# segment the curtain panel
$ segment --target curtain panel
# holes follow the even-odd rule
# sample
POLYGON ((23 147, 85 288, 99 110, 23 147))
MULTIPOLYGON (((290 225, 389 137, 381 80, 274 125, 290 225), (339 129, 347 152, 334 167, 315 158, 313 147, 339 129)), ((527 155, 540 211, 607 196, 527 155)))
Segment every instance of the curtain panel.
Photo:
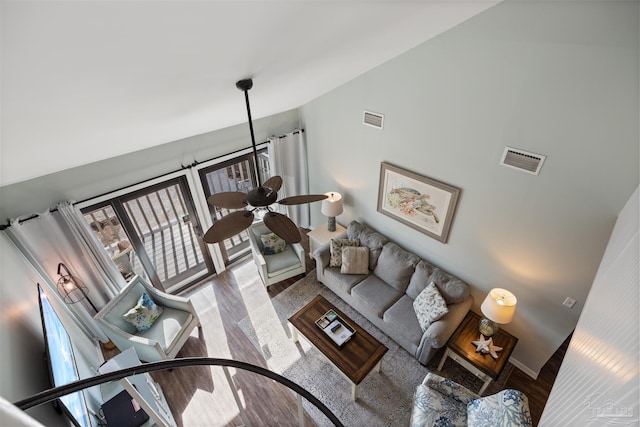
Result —
MULTIPOLYGON (((279 199, 299 195, 309 194, 307 155, 304 134, 302 130, 297 130, 280 137, 270 137, 268 147, 271 175, 278 175, 282 177, 283 183, 281 190, 279 192, 279 199)), ((310 209, 309 204, 280 206, 280 210, 285 212, 289 217, 298 227, 310 228, 310 209)))
POLYGON ((106 342, 110 341, 93 319, 93 310, 90 305, 81 303, 73 304, 66 304, 58 293, 56 284, 58 280, 57 269, 59 263, 64 263, 72 275, 80 279, 89 288, 89 296, 94 304, 104 304, 104 299, 100 298, 91 279, 87 281, 88 270, 81 265, 81 258, 74 249, 73 245, 66 237, 61 226, 62 222, 58 213, 47 211, 27 221, 20 221, 24 218, 11 219, 10 226, 4 231, 10 240, 23 256, 26 261, 41 278, 43 286, 50 298, 54 300, 57 307, 64 310, 78 325, 89 338, 106 342))

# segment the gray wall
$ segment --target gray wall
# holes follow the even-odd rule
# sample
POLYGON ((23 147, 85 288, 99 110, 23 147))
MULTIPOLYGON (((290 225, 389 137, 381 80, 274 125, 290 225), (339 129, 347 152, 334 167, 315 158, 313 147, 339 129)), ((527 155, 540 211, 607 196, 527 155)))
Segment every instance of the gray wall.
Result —
MULTIPOLYGON (((39 281, 38 277, 28 268, 4 234, 0 233, 0 269, 2 273, 2 288, 0 294, 1 313, 0 330, 0 395, 10 402, 15 402, 51 387, 46 363, 44 357, 45 351, 36 285, 39 281)), ((41 405, 26 412, 48 427, 70 425, 64 418, 55 412, 52 405, 41 405)), ((0 417, 0 425, 4 425, 0 417)))
POLYGON ((581 425, 601 426, 605 424, 632 425, 638 423, 639 405, 639 318, 638 304, 640 293, 638 288, 639 278, 639 190, 637 189, 619 216, 597 274, 541 419, 540 426, 581 425), (621 418, 602 416, 594 419, 595 411, 607 408, 616 410, 621 409, 632 411, 629 416, 621 418), (609 312, 614 307, 615 315, 602 315, 609 312))
MULTIPOLYGON (((533 376, 575 327, 617 215, 639 182, 638 89, 638 2, 503 2, 453 29, 303 106, 300 116, 308 138, 311 192, 341 191, 345 197, 345 211, 337 220, 344 225, 357 218, 387 234, 406 248, 461 277, 472 286, 476 312, 487 292, 494 287, 508 288, 519 298, 514 322, 503 327, 520 338, 513 357, 533 376), (385 161, 462 189, 448 244, 443 244, 376 212, 380 163, 385 161), (549 156, 539 176, 523 173, 497 164, 506 145, 549 156), (383 131, 361 125, 363 109, 386 114, 383 131), (561 304, 567 295, 579 301, 571 311, 561 304)), ((326 221, 317 205, 312 208, 312 223, 316 226, 326 221)))

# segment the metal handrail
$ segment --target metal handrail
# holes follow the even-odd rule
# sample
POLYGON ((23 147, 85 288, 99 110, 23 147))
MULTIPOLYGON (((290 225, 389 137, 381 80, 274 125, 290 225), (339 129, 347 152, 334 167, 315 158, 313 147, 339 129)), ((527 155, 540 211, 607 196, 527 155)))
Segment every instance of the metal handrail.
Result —
POLYGON ((292 381, 272 371, 249 363, 228 359, 197 357, 190 357, 147 363, 76 381, 40 392, 12 404, 24 411, 38 405, 52 401, 68 394, 86 389, 103 383, 122 379, 132 375, 183 367, 207 365, 211 366, 232 367, 252 372, 279 382, 297 393, 319 409, 335 426, 344 427, 338 418, 317 398, 305 389, 292 381))

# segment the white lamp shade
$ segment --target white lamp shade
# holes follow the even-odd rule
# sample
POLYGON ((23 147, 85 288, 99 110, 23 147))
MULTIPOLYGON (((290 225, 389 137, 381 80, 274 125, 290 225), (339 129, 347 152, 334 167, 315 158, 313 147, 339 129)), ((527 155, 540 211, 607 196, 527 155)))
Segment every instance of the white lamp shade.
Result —
POLYGON ((506 324, 511 322, 513 318, 517 304, 517 300, 513 293, 501 288, 494 288, 488 293, 481 306, 481 310, 485 317, 494 322, 500 324, 506 324))
POLYGON ((330 217, 335 217, 339 215, 343 212, 343 208, 342 197, 340 193, 334 192, 329 192, 324 194, 328 196, 328 198, 322 201, 321 212, 324 215, 330 217))

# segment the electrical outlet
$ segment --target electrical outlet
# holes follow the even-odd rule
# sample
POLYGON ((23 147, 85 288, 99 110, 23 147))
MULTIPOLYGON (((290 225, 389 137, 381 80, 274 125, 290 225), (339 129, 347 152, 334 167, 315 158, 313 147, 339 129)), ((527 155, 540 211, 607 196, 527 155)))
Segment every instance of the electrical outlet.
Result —
POLYGON ((573 308, 576 302, 576 300, 572 298, 568 297, 564 300, 563 305, 571 309, 572 308, 573 308))

